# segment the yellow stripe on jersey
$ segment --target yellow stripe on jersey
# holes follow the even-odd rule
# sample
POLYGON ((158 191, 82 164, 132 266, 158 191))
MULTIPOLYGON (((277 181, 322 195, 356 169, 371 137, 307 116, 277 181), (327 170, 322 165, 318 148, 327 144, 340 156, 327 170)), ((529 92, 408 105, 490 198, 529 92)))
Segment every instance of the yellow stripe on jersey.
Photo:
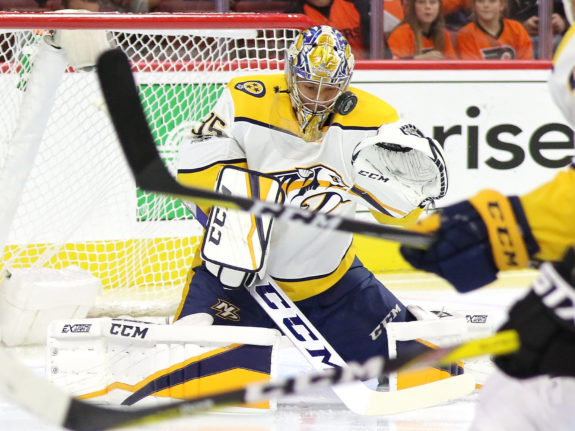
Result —
POLYGON ((371 94, 357 88, 349 87, 348 91, 354 92, 358 99, 358 103, 351 113, 344 116, 337 114, 334 117, 332 124, 339 124, 344 127, 361 127, 378 128, 383 124, 395 122, 399 120, 399 116, 394 108, 379 98, 371 94))
POLYGON ((405 227, 410 227, 414 225, 424 210, 423 208, 417 207, 404 217, 399 218, 395 218, 385 214, 378 212, 374 210, 369 210, 372 215, 379 223, 387 225, 395 225, 405 227))
POLYGON ((571 167, 566 170, 559 172, 554 179, 520 198, 526 216, 532 232, 541 250, 534 257, 547 261, 557 261, 562 257, 568 247, 575 245, 575 169, 571 167))
POLYGON ((388 210, 397 215, 401 217, 407 216, 408 214, 401 210, 392 207, 378 200, 375 195, 368 191, 354 184, 354 187, 349 190, 349 193, 360 197, 363 199, 371 200, 371 204, 375 207, 376 205, 382 208, 382 210, 388 210))
POLYGON ((315 278, 302 281, 285 281, 274 279, 277 283, 292 301, 298 301, 306 299, 319 294, 325 291, 338 282, 349 269, 354 261, 355 255, 355 244, 353 241, 336 270, 329 274, 315 278))
MULTIPOLYGON (((220 171, 224 166, 229 165, 235 166, 243 168, 247 168, 247 164, 245 161, 241 163, 219 163, 205 167, 204 169, 195 170, 192 172, 179 172, 177 176, 177 181, 181 184, 193 187, 202 188, 213 190, 220 171)), ((202 211, 208 215, 209 209, 212 205, 202 205, 199 201, 195 202, 202 211)))
MULTIPOLYGON (((276 74, 272 75, 255 75, 233 79, 228 85, 234 102, 236 120, 242 118, 269 125, 296 135, 301 136, 301 132, 287 92, 287 85, 284 74, 276 74), (255 82, 263 84, 264 91, 252 92, 246 91, 245 84, 255 82)), ((337 124, 343 127, 368 128, 378 129, 382 124, 396 122, 399 118, 395 109, 379 98, 359 89, 351 87, 347 90, 352 92, 358 97, 358 103, 352 112, 344 116, 337 114, 333 116, 332 124, 337 124)))

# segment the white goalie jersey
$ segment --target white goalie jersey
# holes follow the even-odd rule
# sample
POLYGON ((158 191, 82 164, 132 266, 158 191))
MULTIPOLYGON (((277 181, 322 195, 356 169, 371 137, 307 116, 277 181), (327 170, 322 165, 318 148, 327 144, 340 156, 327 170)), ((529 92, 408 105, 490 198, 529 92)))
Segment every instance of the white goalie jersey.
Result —
MULTIPOLYGON (((398 182, 391 177, 400 175, 386 170, 376 162, 368 169, 358 144, 378 134, 382 125, 398 121, 397 112, 379 98, 351 87, 358 100, 357 106, 348 115, 333 114, 329 127, 323 127, 321 138, 314 142, 304 141, 291 105, 284 74, 251 76, 232 80, 224 91, 215 108, 205 121, 191 132, 195 136, 181 146, 178 164, 178 180, 184 184, 213 188, 218 173, 223 165, 235 165, 271 175, 280 181, 285 197, 284 203, 316 211, 348 217, 354 217, 358 201, 392 218, 403 218, 427 198, 436 198, 445 193, 437 187, 420 198, 403 200, 391 191, 398 182), (374 185, 367 185, 366 180, 374 185)), ((355 254, 352 234, 329 231, 276 220, 273 228, 266 270, 293 300, 302 300, 322 292, 339 280, 352 264, 355 254)), ((437 177, 443 177, 432 160, 437 177)))

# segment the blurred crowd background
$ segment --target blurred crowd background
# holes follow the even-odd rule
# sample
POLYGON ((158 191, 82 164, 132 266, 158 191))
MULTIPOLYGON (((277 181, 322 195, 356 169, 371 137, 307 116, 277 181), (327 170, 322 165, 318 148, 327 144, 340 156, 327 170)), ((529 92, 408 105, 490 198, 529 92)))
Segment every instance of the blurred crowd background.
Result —
POLYGON ((43 12, 64 9, 86 9, 92 11, 130 13, 183 13, 214 12, 299 13, 307 15, 314 24, 328 24, 340 30, 350 41, 356 58, 365 59, 369 58, 431 60, 453 59, 470 60, 550 59, 562 36, 569 27, 561 0, 279 0, 0 0, 0 10, 10 12, 43 12))

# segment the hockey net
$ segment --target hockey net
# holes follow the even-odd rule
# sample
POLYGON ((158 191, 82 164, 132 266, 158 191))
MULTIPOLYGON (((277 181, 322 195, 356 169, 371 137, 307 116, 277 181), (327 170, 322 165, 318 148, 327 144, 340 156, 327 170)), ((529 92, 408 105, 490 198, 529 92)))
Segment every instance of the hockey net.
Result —
POLYGON ((38 45, 48 30, 88 28, 106 30, 111 45, 122 49, 130 58, 151 128, 165 162, 172 169, 178 145, 194 125, 209 112, 228 80, 240 73, 283 70, 282 61, 287 44, 310 22, 304 16, 278 14, 155 14, 141 15, 52 13, 48 14, 3 14, 0 26, 0 204, 0 268, 2 278, 13 268, 65 268, 71 265, 87 270, 102 282, 103 293, 90 315, 166 315, 173 313, 179 301, 201 230, 183 204, 177 200, 144 193, 137 189, 126 165, 105 107, 94 71, 77 71, 70 67, 63 72, 59 83, 45 82, 40 88, 56 87, 51 107, 40 97, 25 103, 38 45), (47 125, 38 129, 35 116, 48 115, 47 125))

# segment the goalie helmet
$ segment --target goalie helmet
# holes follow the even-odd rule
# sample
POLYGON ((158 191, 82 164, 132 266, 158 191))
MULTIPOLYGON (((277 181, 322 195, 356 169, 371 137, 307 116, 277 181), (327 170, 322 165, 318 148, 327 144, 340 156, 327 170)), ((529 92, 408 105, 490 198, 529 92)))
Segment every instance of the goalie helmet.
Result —
POLYGON ((295 111, 299 125, 306 140, 311 141, 317 140, 321 135, 321 128, 328 115, 332 112, 340 95, 346 91, 353 71, 354 59, 349 43, 339 31, 329 26, 322 25, 309 28, 303 31, 290 46, 288 52, 286 66, 287 83, 292 105, 295 111))

